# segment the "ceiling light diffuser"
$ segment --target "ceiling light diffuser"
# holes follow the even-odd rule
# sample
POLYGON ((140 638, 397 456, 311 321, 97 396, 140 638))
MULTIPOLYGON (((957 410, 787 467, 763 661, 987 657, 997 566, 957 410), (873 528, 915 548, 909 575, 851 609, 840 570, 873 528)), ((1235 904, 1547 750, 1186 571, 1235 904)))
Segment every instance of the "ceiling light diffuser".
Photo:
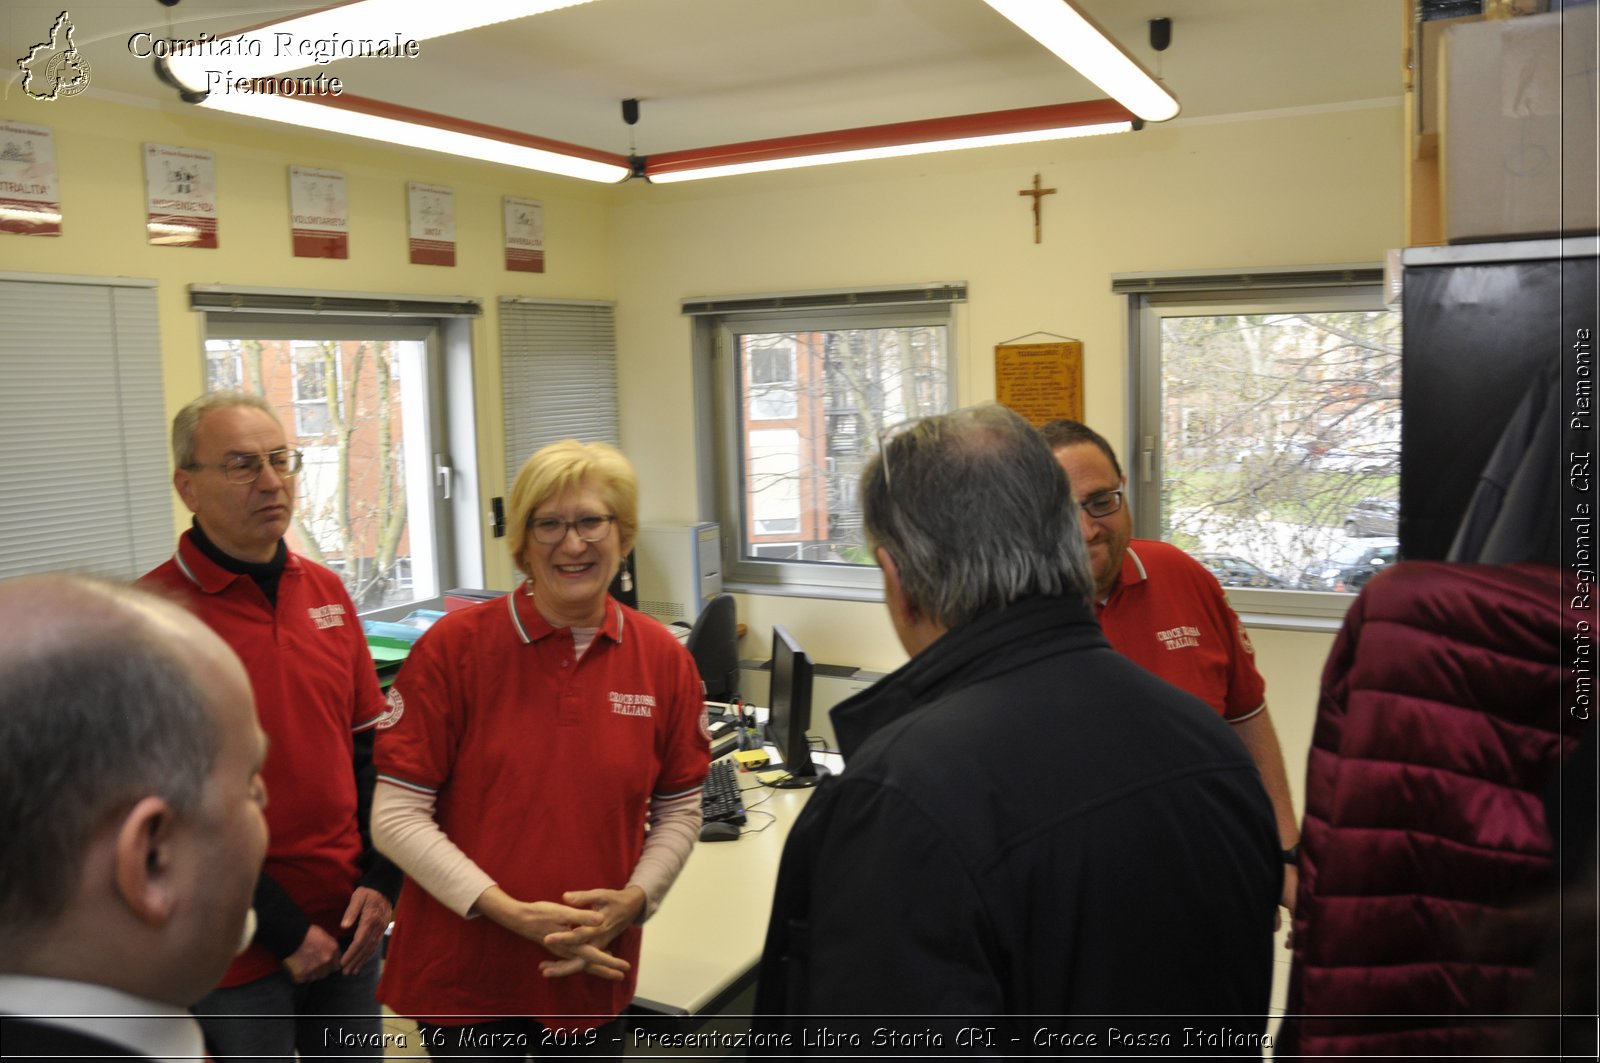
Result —
POLYGON ((650 155, 643 172, 652 183, 667 183, 812 166, 1008 144, 1035 142, 1131 131, 1136 125, 1136 117, 1120 104, 1108 99, 1079 102, 889 124, 650 155))
MULTIPOLYGON (((339 41, 358 46, 363 41, 390 41, 396 33, 405 40, 426 40, 585 3, 592 0, 356 0, 225 35, 230 48, 226 57, 229 79, 265 77, 318 64, 317 48, 326 45, 327 61, 346 57, 338 52, 339 41)), ((166 57, 166 69, 182 88, 197 93, 208 90, 207 72, 216 68, 219 57, 206 47, 197 47, 166 57)))
POLYGON ((200 105, 216 110, 374 140, 603 183, 618 183, 630 175, 629 159, 623 156, 488 125, 444 116, 344 93, 339 97, 322 96, 314 103, 289 97, 243 92, 211 95, 200 105))
POLYGON ((1153 122, 1171 119, 1179 113, 1179 105, 1175 98, 1131 57, 1110 39, 1068 0, 984 0, 993 8, 1109 95, 1142 119, 1153 122))

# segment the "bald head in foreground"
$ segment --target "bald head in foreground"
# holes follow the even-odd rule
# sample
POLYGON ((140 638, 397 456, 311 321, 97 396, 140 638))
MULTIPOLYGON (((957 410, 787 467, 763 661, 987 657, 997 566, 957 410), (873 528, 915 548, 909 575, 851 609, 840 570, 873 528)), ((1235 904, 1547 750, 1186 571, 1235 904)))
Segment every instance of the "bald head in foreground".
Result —
POLYGON ((39 576, 0 583, 0 764, 0 1035, 8 1058, 98 1055, 180 1058, 204 1053, 198 1026, 184 1009, 213 987, 244 939, 254 885, 266 849, 265 794, 259 774, 266 749, 246 675, 235 654, 201 622, 169 601, 130 587, 70 576, 39 576))

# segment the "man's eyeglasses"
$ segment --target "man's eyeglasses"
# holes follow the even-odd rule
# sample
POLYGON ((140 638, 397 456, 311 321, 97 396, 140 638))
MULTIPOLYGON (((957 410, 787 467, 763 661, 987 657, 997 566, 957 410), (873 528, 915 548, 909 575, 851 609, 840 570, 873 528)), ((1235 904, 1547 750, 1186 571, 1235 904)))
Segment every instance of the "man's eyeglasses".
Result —
POLYGON ((247 485, 255 482, 269 463, 275 474, 281 478, 289 478, 298 474, 303 464, 303 452, 296 449, 280 449, 262 454, 233 454, 220 464, 195 463, 186 467, 191 469, 206 468, 216 468, 221 470, 228 482, 238 485, 247 485))
POLYGON ((540 517, 529 520, 528 526, 537 542, 548 545, 560 544, 566 537, 569 530, 575 530, 582 541, 591 543, 603 540, 609 535, 611 526, 618 518, 614 515, 588 515, 569 521, 553 517, 540 517))
POLYGON ((1096 494, 1080 502, 1080 508, 1092 518, 1101 518, 1109 516, 1119 511, 1123 504, 1124 492, 1121 488, 1096 494))

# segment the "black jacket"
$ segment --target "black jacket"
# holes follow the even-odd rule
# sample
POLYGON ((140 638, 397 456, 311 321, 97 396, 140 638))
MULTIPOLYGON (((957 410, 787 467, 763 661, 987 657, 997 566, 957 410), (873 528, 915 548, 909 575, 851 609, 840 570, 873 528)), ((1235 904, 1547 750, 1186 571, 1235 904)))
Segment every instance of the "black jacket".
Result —
MULTIPOLYGON (((945 1016, 945 1037, 966 1017, 1094 1015, 1251 1016, 1230 1029, 1263 1032, 1271 983, 1273 923, 1283 870, 1273 811, 1249 755, 1228 725, 1202 702, 1146 672, 1111 649, 1084 602, 1042 598, 1022 601, 950 632, 891 676, 837 707, 832 716, 848 770, 822 784, 799 817, 784 847, 755 1006, 767 1018, 757 1030, 790 1032, 794 1046, 822 1027, 777 1015, 945 1016)), ((1096 1020, 1080 1025, 1104 1048, 1138 1023, 1096 1020)), ((1023 1021, 1006 1035, 1024 1039, 995 1049, 1025 1051, 1039 1024, 1023 1021)))

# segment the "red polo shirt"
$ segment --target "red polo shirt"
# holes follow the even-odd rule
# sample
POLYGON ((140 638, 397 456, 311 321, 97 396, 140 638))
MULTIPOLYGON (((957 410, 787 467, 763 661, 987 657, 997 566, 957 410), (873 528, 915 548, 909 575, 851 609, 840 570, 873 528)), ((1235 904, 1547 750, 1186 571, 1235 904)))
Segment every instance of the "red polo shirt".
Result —
POLYGON ((1096 606, 1103 632, 1114 648, 1154 674, 1204 700, 1224 718, 1236 724, 1264 709, 1264 682, 1255 667, 1253 646, 1215 578, 1190 556, 1174 546, 1156 541, 1132 540, 1126 553, 1118 580, 1107 600, 1096 606))
MULTIPOLYGON (((261 726, 271 741, 262 775, 269 795, 266 816, 271 838, 264 868, 314 923, 338 939, 346 934, 339 925, 361 874, 358 863, 363 847, 358 828, 352 733, 374 727, 386 708, 357 611, 337 575, 290 552, 278 586, 275 608, 249 576, 228 572, 204 556, 185 531, 174 556, 139 581, 172 590, 239 655, 250 678, 261 726)), ((220 984, 225 987, 248 983, 279 970, 281 964, 264 946, 253 945, 233 962, 220 984)))
MULTIPOLYGON (((623 887, 641 856, 648 802, 700 789, 708 767, 708 745, 698 723, 703 710, 699 677, 692 659, 673 636, 653 620, 610 600, 603 625, 584 655, 576 660, 571 630, 553 628, 541 617, 525 586, 510 595, 448 614, 417 642, 390 692, 391 710, 378 736, 375 757, 380 780, 437 796, 436 819, 443 832, 505 891, 517 899, 559 901, 564 891, 623 887)), ((619 1014, 633 997, 641 931, 630 927, 609 949, 636 966, 621 984, 583 975, 553 980, 542 977, 538 964, 554 954, 484 918, 461 919, 408 879, 402 894, 378 997, 399 1014, 446 1023, 493 1015, 529 1015, 554 1028, 588 1028, 619 1014)))

